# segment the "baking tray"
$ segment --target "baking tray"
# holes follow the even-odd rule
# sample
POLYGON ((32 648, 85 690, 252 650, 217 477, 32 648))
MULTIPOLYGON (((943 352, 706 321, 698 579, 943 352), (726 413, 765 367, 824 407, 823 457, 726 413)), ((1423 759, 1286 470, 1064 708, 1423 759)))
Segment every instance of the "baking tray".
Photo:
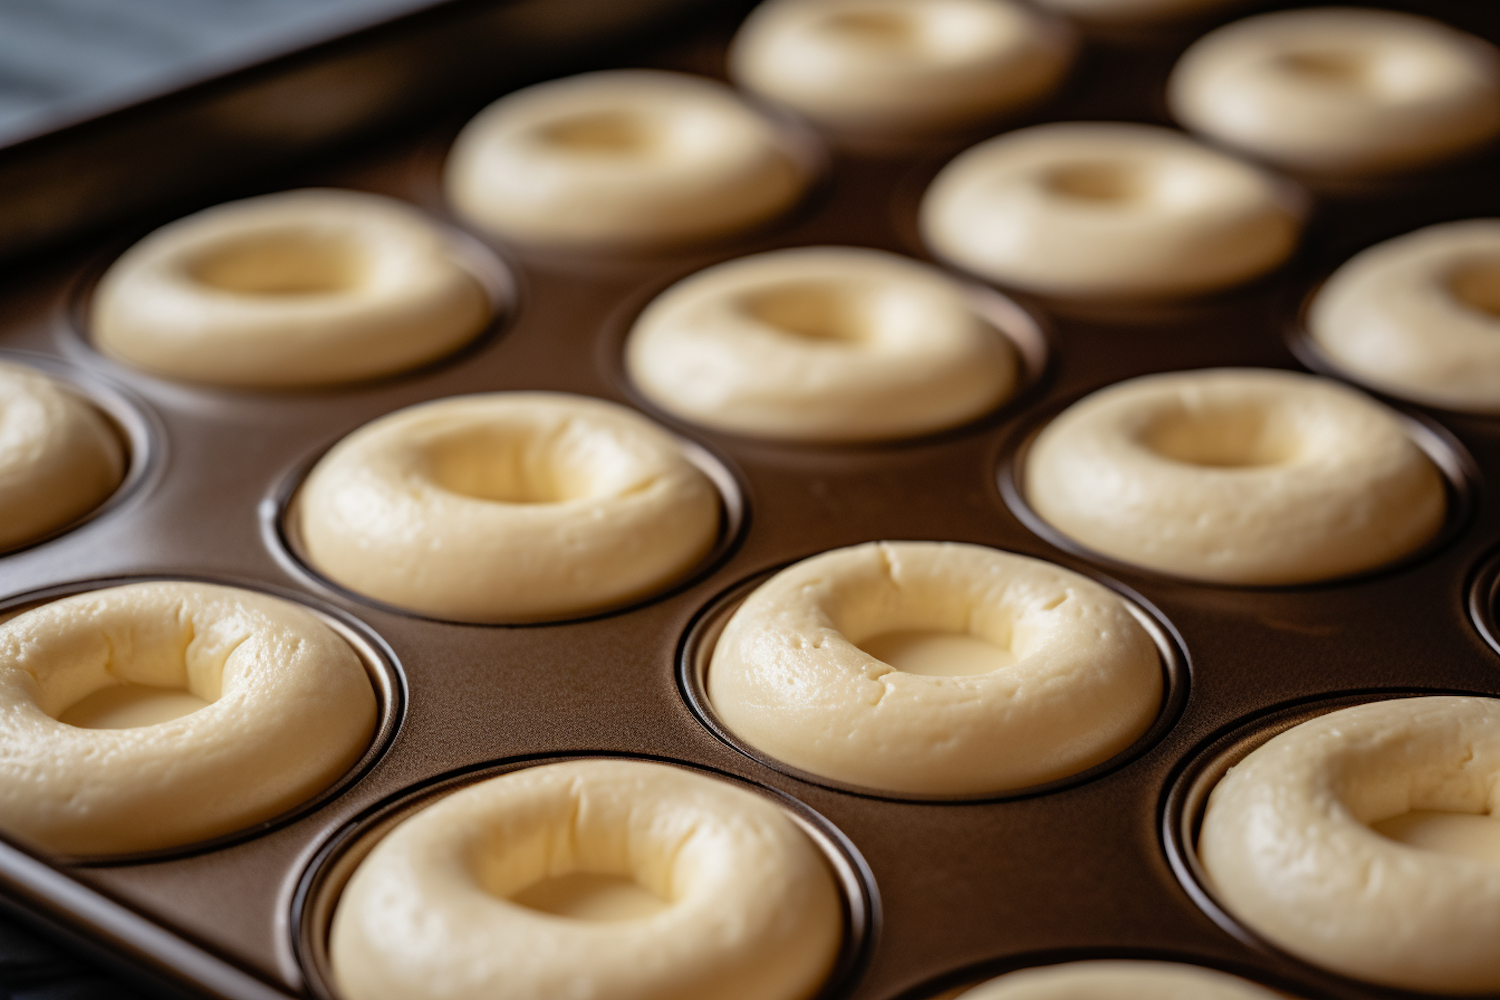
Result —
MULTIPOLYGON (((1297 369, 1298 314, 1306 292, 1358 248, 1431 222, 1500 213, 1494 153, 1414 177, 1360 185, 1310 184, 1316 204, 1298 257, 1264 281, 1191 303, 1131 308, 1084 307, 1011 295, 1009 333, 1027 348, 1028 385, 1018 399, 960 429, 900 443, 853 446, 786 445, 706 431, 653 409, 626 382, 620 346, 633 318, 660 289, 706 265, 765 249, 828 243, 877 247, 931 260, 915 235, 915 206, 927 181, 957 148, 932 147, 887 159, 833 155, 823 184, 786 218, 733 240, 678 253, 578 259, 491 247, 516 278, 510 314, 475 345, 428 369, 377 382, 324 391, 232 392, 165 382, 110 363, 88 348, 85 309, 93 277, 122 247, 168 217, 145 217, 0 284, 0 351, 36 356, 133 408, 139 473, 109 508, 66 534, 0 558, 0 610, 103 579, 168 577, 208 579, 290 595, 379 639, 406 690, 398 726, 385 752, 338 795, 228 844, 126 863, 74 865, 0 845, 0 876, 12 905, 164 993, 252 998, 323 995, 318 943, 322 864, 414 794, 539 760, 600 754, 650 757, 717 772, 780 799, 834 843, 860 888, 849 919, 863 925, 829 1000, 925 1000, 1006 968, 1085 957, 1169 957, 1229 970, 1314 1000, 1410 997, 1320 972, 1224 925, 1184 860, 1184 789, 1248 728, 1329 700, 1446 690, 1500 696, 1500 657, 1494 645, 1500 515, 1489 485, 1500 472, 1500 421, 1394 404, 1442 457, 1457 504, 1441 542, 1396 567, 1318 586, 1238 588, 1191 583, 1098 560, 1037 530, 1012 484, 1015 456, 1044 417, 1098 387, 1149 372, 1234 364, 1297 369), (876 539, 937 539, 979 543, 1052 560, 1134 596, 1174 659, 1170 704, 1144 744, 1094 773, 1022 794, 965 801, 902 799, 833 786, 741 751, 694 705, 691 663, 705 624, 748 583, 779 566, 831 548, 876 539), (741 517, 711 561, 678 587, 625 610, 564 623, 510 627, 448 624, 399 613, 327 586, 300 565, 281 525, 299 473, 351 429, 402 406, 462 392, 537 388, 584 393, 634 405, 704 451, 741 517)), ((1119 119, 1166 123, 1160 91, 1168 69, 1203 26, 1091 40, 1064 91, 1027 120, 1119 119)), ((439 120, 268 178, 259 186, 343 185, 402 197, 450 223, 438 185, 442 153, 472 107, 459 101, 439 120)), ((666 46, 636 48, 629 62, 720 75, 732 16, 666 46)), ((1409 2, 1406 7, 1500 40, 1500 13, 1483 4, 1409 2)))

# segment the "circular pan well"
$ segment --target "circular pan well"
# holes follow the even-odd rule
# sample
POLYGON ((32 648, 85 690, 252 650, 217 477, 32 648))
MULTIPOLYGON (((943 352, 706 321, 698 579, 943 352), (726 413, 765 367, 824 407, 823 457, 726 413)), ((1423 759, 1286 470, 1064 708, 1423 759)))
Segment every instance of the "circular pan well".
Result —
POLYGON ((1289 954, 1238 921, 1214 896, 1197 852, 1198 836, 1209 795, 1228 770, 1271 739, 1303 723, 1341 709, 1374 702, 1427 696, 1454 695, 1495 698, 1493 693, 1439 689, 1396 688, 1353 692, 1298 701, 1263 711, 1229 725, 1190 751, 1166 784, 1160 810, 1161 836, 1169 865, 1187 895, 1221 929, 1239 941, 1294 968, 1316 988, 1346 996, 1353 988, 1358 996, 1411 998, 1428 995, 1347 978, 1289 954))
POLYGON ((48 356, 15 351, 0 351, 0 359, 34 369, 58 381, 101 413, 116 434, 126 454, 126 470, 121 482, 104 501, 81 516, 44 534, 7 548, 0 548, 0 557, 27 549, 64 535, 123 505, 162 467, 165 433, 154 413, 136 396, 111 381, 73 367, 48 356))
POLYGON ((1219 589, 1258 591, 1304 590, 1351 582, 1398 571, 1424 560, 1456 539, 1474 517, 1481 478, 1478 465, 1460 441, 1439 422, 1394 405, 1390 407, 1414 444, 1434 463, 1444 483, 1447 509, 1443 524, 1427 542, 1396 560, 1354 573, 1323 580, 1294 584, 1231 584, 1185 577, 1117 559, 1086 547, 1050 524, 1033 509, 1025 496, 1025 466, 1030 448, 1045 427, 1064 411, 1090 394, 1086 393, 1054 406, 1036 416, 1001 449, 996 468, 996 481, 1005 505, 1030 532, 1061 551, 1083 558, 1109 572, 1219 589))
POLYGON ((1172 728, 1186 703, 1190 684, 1190 660, 1181 636, 1160 611, 1135 592, 1104 576, 1084 574, 1121 597, 1157 647, 1163 678, 1163 698, 1156 717, 1144 733, 1123 751, 1096 765, 1051 782, 998 792, 967 795, 919 795, 850 784, 792 767, 741 739, 720 721, 707 694, 707 675, 714 647, 730 617, 754 590, 785 566, 778 566, 735 584, 712 599, 691 621, 679 645, 677 668, 679 690, 696 719, 721 742, 758 763, 806 783, 864 797, 892 801, 969 802, 999 801, 1037 796, 1092 781, 1122 767, 1148 751, 1172 728))
POLYGON ((1496 653, 1500 653, 1500 548, 1495 548, 1483 556, 1469 589, 1468 608, 1471 620, 1482 638, 1496 653))
MULTIPOLYGON (((1005 339, 1017 360, 1015 385, 1011 394, 989 410, 953 426, 909 436, 856 441, 836 441, 766 437, 701 425, 666 409, 640 391, 628 375, 625 360, 627 342, 638 318, 652 302, 679 282, 724 261, 716 261, 648 288, 645 294, 634 296, 605 323, 606 334, 598 339, 597 367, 632 406, 661 424, 769 446, 807 451, 828 450, 866 450, 920 445, 958 435, 992 423, 1001 415, 1019 412, 1032 398, 1048 373, 1051 362, 1050 328, 1045 318, 998 291, 965 278, 947 275, 962 285, 976 315, 1005 339)), ((929 263, 913 256, 917 263, 929 263)))
POLYGON ((279 564, 304 582, 330 595, 384 612, 420 620, 479 627, 540 627, 606 618, 657 602, 690 587, 713 571, 737 549, 748 527, 748 512, 742 480, 728 463, 698 443, 678 437, 685 457, 711 480, 721 501, 717 539, 707 554, 681 577, 668 583, 661 589, 619 604, 580 614, 573 614, 552 618, 490 623, 477 623, 431 616, 372 598, 342 585, 321 574, 308 557, 297 527, 296 507, 301 486, 328 449, 311 456, 291 472, 259 506, 262 540, 279 564))
POLYGON ((300 969, 313 996, 319 1000, 342 1000, 334 986, 328 950, 328 936, 338 899, 355 870, 383 836, 404 820, 449 794, 486 779, 538 765, 585 759, 631 759, 671 765, 736 784, 773 800, 808 835, 827 861, 843 901, 844 933, 839 955, 822 989, 811 1000, 836 1000, 849 994, 867 966, 880 917, 880 901, 872 872, 855 846, 840 830, 814 810, 788 795, 711 768, 668 758, 616 753, 532 755, 477 765, 439 775, 398 793, 373 806, 328 837, 311 857, 291 895, 289 926, 290 963, 300 969))
POLYGON ((202 853, 250 840, 279 828, 313 812, 343 794, 373 768, 384 755, 401 724, 408 696, 405 676, 393 651, 379 635, 352 615, 290 591, 254 582, 206 577, 161 574, 104 578, 68 583, 26 593, 0 601, 0 624, 31 609, 69 596, 132 583, 163 581, 212 584, 250 590, 293 603, 318 617, 352 648, 364 667, 378 702, 374 737, 360 758, 334 783, 286 812, 222 836, 154 851, 96 857, 71 857, 61 860, 72 866, 115 866, 156 861, 202 853))

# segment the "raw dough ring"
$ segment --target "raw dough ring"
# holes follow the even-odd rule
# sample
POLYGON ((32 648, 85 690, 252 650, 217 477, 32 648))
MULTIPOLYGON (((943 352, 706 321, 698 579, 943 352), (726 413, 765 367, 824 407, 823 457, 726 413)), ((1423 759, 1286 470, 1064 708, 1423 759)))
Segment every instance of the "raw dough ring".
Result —
POLYGON ((331 960, 341 994, 351 1000, 525 1000, 581 996, 600 1000, 802 1000, 815 994, 829 973, 840 948, 843 922, 839 895, 821 852, 782 810, 759 795, 681 768, 641 761, 587 759, 527 768, 462 789, 401 823, 360 864, 341 897, 331 925, 331 960), (669 904, 656 913, 632 919, 586 920, 553 915, 513 902, 513 897, 542 880, 575 873, 624 876, 669 904))
POLYGON ((604 400, 566 394, 512 392, 453 397, 401 409, 352 432, 319 461, 300 490, 292 515, 309 561, 319 571, 355 592, 423 614, 458 621, 509 622, 564 618, 620 605, 669 585, 702 561, 719 537, 720 495, 705 474, 686 458, 681 443, 635 412, 604 400))
POLYGON ((1098 583, 1049 563, 977 545, 929 542, 877 542, 836 550, 795 563, 758 588, 732 616, 714 648, 707 675, 707 694, 721 723, 746 743, 800 770, 866 788, 913 794, 976 795, 1017 789, 1059 779, 1099 764, 1130 746, 1155 720, 1163 697, 1160 651, 1123 600, 1098 583), (910 630, 983 640, 996 646, 1002 667, 986 673, 938 677, 898 670, 864 649, 910 630))
POLYGON ((1493 843, 1500 820, 1480 818, 1500 808, 1500 700, 1444 696, 1400 699, 1366 704, 1323 715, 1272 738, 1229 771, 1209 797, 1197 848, 1217 899, 1238 919, 1281 948, 1308 961, 1352 977, 1416 991, 1459 994, 1500 992, 1500 864, 1492 850, 1487 861, 1440 850, 1409 846, 1370 827, 1417 809, 1472 814, 1472 821, 1493 824, 1487 835, 1493 843))
POLYGON ((1294 584, 1330 579, 1372 569, 1405 556, 1431 539, 1444 523, 1447 501, 1443 476, 1389 410, 1346 385, 1300 373, 1255 369, 1221 369, 1148 375, 1098 390, 1059 415, 1038 436, 1025 459, 1024 492, 1028 503, 1042 519, 1087 548, 1122 561, 1186 578, 1244 585, 1294 584))
POLYGON ((1174 131, 1153 126, 1121 123, 1052 123, 1009 132, 965 151, 941 170, 922 199, 920 221, 924 239, 936 255, 1001 284, 1061 298, 1158 299, 1191 296, 1243 283, 1278 266, 1295 248, 1301 225, 1301 210, 1289 188, 1260 169, 1203 146, 1174 131))
POLYGON ((107 855, 175 847, 223 835, 286 812, 332 784, 362 756, 374 735, 377 702, 364 666, 349 645, 313 615, 284 600, 242 589, 192 582, 148 582, 108 588, 56 600, 0 624, 0 815, 5 829, 62 854, 107 855), (56 721, 71 705, 116 683, 189 691, 209 705, 168 722, 123 729, 80 728, 56 721))
POLYGON ((80 518, 110 496, 123 480, 127 461, 120 437, 94 407, 47 376, 20 364, 0 361, 0 550, 18 546, 44 536, 80 518))
POLYGON ((493 311, 488 292, 467 266, 454 239, 416 209, 389 198, 355 191, 304 189, 218 205, 162 227, 126 251, 102 277, 92 302, 91 325, 95 346, 108 355, 160 375, 197 382, 246 387, 294 387, 358 381, 414 368, 452 352, 482 331, 493 311))
POLYGON ((1492 139, 1500 130, 1500 53, 1484 40, 1415 14, 1355 8, 1320 8, 1277 12, 1247 18, 1206 34, 1182 55, 1168 82, 1168 99, 1174 116, 1186 126, 1261 159, 1298 171, 1359 176, 1392 172, 1448 158, 1492 139))
POLYGON ((615 250, 685 244, 737 232, 777 215, 798 199, 810 181, 809 171, 783 131, 715 81, 686 74, 644 70, 593 72, 533 86, 501 98, 473 119, 455 141, 447 166, 448 199, 463 219, 496 236, 531 245, 579 250, 615 250))
POLYGON ((1053 90, 1071 63, 1076 41, 1065 23, 1008 0, 772 0, 757 6, 736 35, 729 56, 732 76, 745 88, 803 114, 818 125, 856 144, 909 139, 964 128, 1032 103, 1053 90))
POLYGON ((852 441, 887 439, 932 432, 971 420, 998 405, 1013 392, 1017 377, 1016 352, 1003 335, 978 316, 964 288, 939 271, 912 260, 876 250, 839 247, 810 247, 763 253, 717 265, 677 283, 653 301, 634 324, 626 349, 627 368, 634 383, 650 400, 675 415, 698 424, 744 434, 797 440, 852 441))
POLYGON ((1319 351, 1351 377, 1396 396, 1450 409, 1500 414, 1500 219, 1478 219, 1431 226, 1364 250, 1339 268, 1315 296, 1308 313, 1309 332, 1319 351))
POLYGON ((1285 995, 1265 988, 1248 980, 1199 966, 1175 962, 1128 960, 1090 960, 1027 968, 1003 975, 959 994, 955 1000, 1286 1000, 1285 995))

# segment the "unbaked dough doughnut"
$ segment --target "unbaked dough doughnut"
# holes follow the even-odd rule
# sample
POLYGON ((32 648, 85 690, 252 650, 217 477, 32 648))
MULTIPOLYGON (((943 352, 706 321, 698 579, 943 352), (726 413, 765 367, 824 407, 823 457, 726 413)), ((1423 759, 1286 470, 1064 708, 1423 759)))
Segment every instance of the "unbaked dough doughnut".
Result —
POLYGON ((119 436, 93 406, 45 375, 20 364, 0 361, 0 550, 22 545, 67 525, 102 503, 122 482, 127 458, 119 436))
POLYGON ((1169 78, 1168 97, 1174 117, 1190 128, 1273 164, 1305 172, 1356 176, 1386 173, 1451 157, 1492 139, 1500 129, 1500 54, 1486 41, 1411 13, 1353 8, 1320 8, 1277 12, 1247 18, 1209 33, 1187 50, 1169 78))
POLYGON ((1229 771, 1210 795, 1197 846, 1216 898, 1231 914, 1274 944, 1310 962, 1356 978, 1422 992, 1495 993, 1500 986, 1500 818, 1492 814, 1500 804, 1500 701, 1488 698, 1440 696, 1374 702, 1329 713, 1274 737, 1229 771))
POLYGON ((959 994, 958 1000, 1285 1000, 1285 995, 1232 975, 1189 964, 1158 961, 1124 960, 1089 960, 1029 968, 1003 975, 959 994))
POLYGON ((682 768, 641 761, 587 759, 527 768, 462 789, 401 823, 359 864, 334 913, 329 952, 340 991, 349 1000, 515 1000, 571 997, 613 1000, 803 1000, 815 994, 833 966, 842 938, 842 906, 826 860, 785 812, 760 795, 682 768))
POLYGON ((1294 372, 1252 369, 1219 369, 1149 375, 1107 387, 1074 404, 1043 429, 1026 456, 1023 480, 1026 500, 1043 520, 1086 547, 1118 560, 1183 577, 1229 584, 1276 585, 1325 580, 1379 567, 1422 547, 1444 523, 1447 493, 1441 474, 1389 410, 1355 390, 1334 381, 1294 372))
POLYGON ((314 615, 286 601, 246 590, 194 582, 147 582, 102 589, 53 601, 0 624, 0 826, 52 852, 103 856, 168 848, 216 837, 284 813, 332 784, 358 760, 371 743, 376 719, 376 699, 366 670, 350 646, 314 615))
POLYGON ((964 287, 934 268, 887 252, 845 247, 810 247, 761 253, 712 267, 677 283, 652 302, 635 323, 626 346, 627 367, 634 383, 654 404, 691 422, 737 433, 788 439, 842 441, 888 439, 931 432, 971 420, 1007 399, 1017 382, 1016 352, 1003 335, 978 316, 964 287))
POLYGON ((472 339, 487 323, 493 310, 487 292, 463 260, 456 242, 416 209, 389 198, 357 191, 305 189, 257 197, 215 206, 160 228, 125 252, 102 277, 91 304, 91 327, 95 345, 107 355, 157 374, 192 381, 247 387, 294 387, 362 380, 410 369, 443 356, 472 339))
POLYGON ((1001 792, 1059 779, 1097 765, 1127 748, 1150 727, 1161 706, 1163 685, 1159 650, 1123 600, 1098 583, 1049 563, 976 545, 932 542, 877 542, 836 550, 795 563, 758 588, 731 617, 714 647, 707 674, 707 695, 720 722, 746 743, 800 770, 858 786, 897 793, 967 795, 1001 792))
POLYGON ((639 414, 607 401, 559 393, 513 392, 454 397, 412 406, 380 418, 347 436, 317 463, 298 494, 292 517, 311 566, 350 590, 415 612, 459 621, 504 622, 562 618, 617 606, 673 583, 705 557, 718 538, 720 497, 708 477, 687 459, 680 443, 639 414))
POLYGON ((1064 22, 1037 13, 1011 0, 767 0, 755 9, 736 35, 729 54, 731 74, 742 87, 798 112, 835 135, 865 142, 919 137, 970 126, 1039 100, 1056 86, 1072 60, 1075 38, 1064 22))
POLYGON ((1163 128, 1130 123, 1053 123, 1009 132, 967 150, 942 169, 923 198, 920 221, 925 241, 936 254, 983 277, 1017 288, 1063 298, 1168 298, 1194 295, 1242 283, 1277 267, 1294 249, 1300 231, 1301 209, 1290 189, 1261 170, 1163 128))
POLYGON ((1313 299, 1308 314, 1308 329, 1318 350, 1351 377, 1396 396, 1451 409, 1488 413, 1500 412, 1500 219, 1478 219, 1431 226, 1368 248, 1340 267, 1313 299))
POLYGON ((482 230, 519 243, 579 250, 609 250, 690 243, 733 233, 773 217, 798 199, 809 182, 809 170, 784 131, 742 102, 729 88, 706 78, 642 69, 590 73, 525 88, 490 105, 462 130, 449 157, 446 182, 449 200, 460 215, 482 230))

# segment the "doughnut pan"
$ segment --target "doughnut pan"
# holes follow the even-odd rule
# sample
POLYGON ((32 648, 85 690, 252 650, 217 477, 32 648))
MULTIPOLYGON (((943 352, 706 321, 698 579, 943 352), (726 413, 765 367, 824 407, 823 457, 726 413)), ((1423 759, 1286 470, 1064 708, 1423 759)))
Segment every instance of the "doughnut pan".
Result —
MULTIPOLYGON (((1394 404, 1449 476, 1454 513, 1441 539, 1400 566, 1305 588, 1235 588, 1194 584, 1111 564, 1050 535, 1016 499, 1016 458, 1049 415, 1095 388, 1148 372, 1215 366, 1316 367, 1297 330, 1302 301, 1330 270, 1361 247, 1435 221, 1500 214, 1496 153, 1406 179, 1359 185, 1312 185, 1315 207, 1300 255, 1270 278, 1214 298, 1165 307, 1086 308, 981 290, 1027 358, 1029 381, 1019 398, 976 423, 934 437, 871 447, 788 446, 709 432, 669 418, 638 399, 622 374, 621 344, 633 316, 665 285, 710 263, 776 247, 831 243, 870 246, 930 259, 915 235, 915 204, 927 180, 963 143, 885 159, 831 158, 823 184, 789 217, 733 241, 678 254, 617 259, 548 256, 483 246, 516 277, 495 283, 509 316, 473 346, 421 372, 342 389, 288 393, 229 392, 168 383, 125 370, 92 352, 82 318, 94 277, 128 243, 167 218, 136 218, 132 226, 9 272, 0 288, 0 350, 67 376, 113 414, 133 446, 135 466, 126 488, 94 517, 44 542, 0 557, 0 611, 118 579, 185 576, 260 588, 305 602, 354 636, 385 688, 387 736, 342 786, 289 816, 211 846, 112 864, 50 859, 0 841, 0 902, 165 996, 329 997, 319 956, 325 908, 360 837, 418 799, 474 777, 554 757, 637 754, 720 772, 778 798, 821 840, 850 889, 850 947, 823 1000, 925 1000, 1006 969, 1073 957, 1173 957, 1239 973, 1300 997, 1333 999, 1410 997, 1323 973, 1273 950, 1224 915, 1198 883, 1190 845, 1206 782, 1272 731, 1325 709, 1363 699, 1426 692, 1500 693, 1500 421, 1394 404), (1145 609, 1162 648, 1171 694, 1155 729, 1122 757, 1075 779, 997 800, 889 799, 796 776, 733 746, 696 707, 698 650, 744 585, 780 565, 838 546, 885 538, 965 540, 1050 559, 1114 585, 1145 609), (687 582, 638 606, 584 620, 522 627, 460 625, 413 617, 349 596, 301 567, 281 519, 301 474, 333 442, 374 417, 425 399, 500 388, 585 392, 636 406, 697 446, 729 495, 722 545, 687 582)), ((1091 39, 1068 86, 1030 120, 1123 119, 1167 124, 1161 86, 1174 59, 1203 25, 1091 39)), ((440 119, 222 194, 227 197, 308 185, 350 186, 405 198, 447 221, 438 179, 445 145, 477 104, 451 105, 440 119)), ((634 51, 620 62, 719 75, 739 9, 665 45, 634 51)), ((1402 0, 1401 6, 1500 41, 1500 12, 1473 3, 1402 0)))

